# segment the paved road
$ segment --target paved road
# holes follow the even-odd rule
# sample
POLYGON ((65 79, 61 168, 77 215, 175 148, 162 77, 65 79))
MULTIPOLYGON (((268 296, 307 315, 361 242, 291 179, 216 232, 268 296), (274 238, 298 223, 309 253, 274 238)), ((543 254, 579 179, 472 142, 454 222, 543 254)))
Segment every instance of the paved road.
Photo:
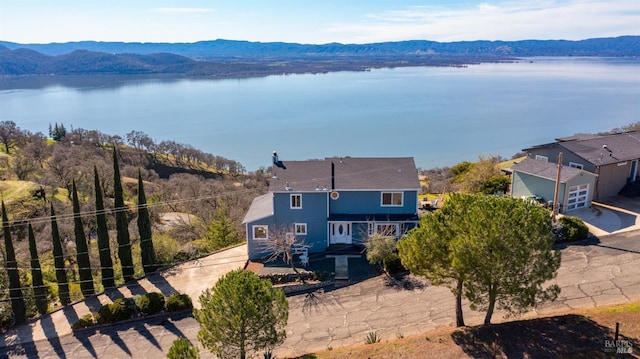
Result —
MULTIPOLYGON (((440 327, 453 325, 454 319, 454 300, 447 288, 429 286, 418 278, 409 277, 405 282, 390 285, 380 276, 354 285, 309 296, 302 295, 289 298, 290 312, 286 343, 275 352, 278 358, 349 345, 363 343, 368 332, 375 331, 385 340, 424 332, 440 327)), ((564 248, 562 263, 556 282, 563 290, 556 302, 543 305, 525 316, 546 315, 573 309, 581 309, 640 300, 640 230, 608 236, 564 248)), ((8 354, 12 357, 125 358, 162 358, 177 335, 184 335, 197 345, 196 334, 199 326, 192 317, 183 316, 172 319, 161 318, 148 323, 136 322, 77 335, 68 335, 14 346, 0 351, 0 357, 8 354)), ((465 310, 465 321, 470 325, 482 323, 483 314, 465 310)), ((494 322, 501 320, 501 313, 495 313, 494 322)), ((204 359, 212 356, 205 351, 201 350, 204 359)))

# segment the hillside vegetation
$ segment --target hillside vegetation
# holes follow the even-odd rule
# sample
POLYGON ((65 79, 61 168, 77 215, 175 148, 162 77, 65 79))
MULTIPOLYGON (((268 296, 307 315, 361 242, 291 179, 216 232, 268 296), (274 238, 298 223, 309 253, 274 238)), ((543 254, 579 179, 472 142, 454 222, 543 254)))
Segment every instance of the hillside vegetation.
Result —
MULTIPOLYGON (((134 130, 123 137, 105 134, 95 130, 74 129, 68 132, 62 124, 56 124, 50 131, 51 140, 40 133, 35 134, 22 130, 11 121, 1 121, 0 136, 5 156, 0 157, 0 193, 6 205, 11 236, 21 274, 22 292, 28 303, 32 301, 29 246, 27 242, 27 223, 33 226, 45 284, 50 305, 56 306, 58 292, 53 265, 53 248, 50 206, 54 208, 63 249, 65 268, 69 280, 72 300, 80 299, 76 245, 71 196, 74 181, 77 188, 82 226, 88 242, 91 269, 96 289, 101 290, 101 261, 98 255, 97 239, 100 230, 97 218, 96 201, 94 166, 99 178, 104 204, 108 234, 116 284, 123 282, 118 255, 119 244, 116 240, 113 149, 117 148, 119 168, 133 252, 135 276, 143 275, 140 260, 140 240, 136 226, 139 183, 138 174, 142 177, 153 230, 152 237, 158 266, 163 267, 208 253, 216 249, 240 242, 245 238, 242 219, 253 198, 266 192, 266 179, 260 174, 246 174, 242 165, 235 161, 199 151, 191 146, 168 141, 158 143, 142 132, 134 130)), ((10 310, 7 299, 6 267, 0 273, 0 321, 5 321, 10 310)))

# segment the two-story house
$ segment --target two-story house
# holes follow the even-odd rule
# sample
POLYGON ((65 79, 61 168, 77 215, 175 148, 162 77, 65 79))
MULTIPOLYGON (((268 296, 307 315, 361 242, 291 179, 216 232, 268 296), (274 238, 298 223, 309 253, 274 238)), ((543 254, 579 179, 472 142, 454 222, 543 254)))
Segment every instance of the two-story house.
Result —
POLYGON ((529 158, 556 163, 560 152, 563 152, 562 165, 579 169, 590 172, 596 175, 594 185, 587 190, 592 193, 593 199, 605 198, 616 195, 628 184, 632 186, 636 183, 640 183, 640 172, 638 168, 640 157, 640 131, 605 135, 579 135, 557 139, 554 143, 544 144, 525 149, 529 158))
POLYGON ((322 160, 290 161, 280 161, 274 153, 269 192, 262 196, 255 198, 243 221, 246 226, 249 259, 257 259, 266 256, 264 242, 269 239, 270 232, 285 231, 300 237, 311 252, 322 252, 332 245, 361 243, 370 235, 377 232, 399 237, 418 224, 418 207, 417 200, 420 187, 414 158, 326 158, 322 160))

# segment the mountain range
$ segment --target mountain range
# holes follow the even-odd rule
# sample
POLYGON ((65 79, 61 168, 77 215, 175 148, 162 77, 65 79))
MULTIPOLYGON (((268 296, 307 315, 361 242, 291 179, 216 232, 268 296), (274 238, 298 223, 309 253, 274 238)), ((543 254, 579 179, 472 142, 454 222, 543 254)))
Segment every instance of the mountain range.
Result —
POLYGON ((319 45, 277 42, 268 43, 226 40, 203 41, 192 43, 147 43, 101 42, 90 41, 42 44, 22 44, 0 41, 0 75, 77 74, 176 74, 196 76, 232 77, 255 76, 283 73, 310 73, 345 70, 365 70, 369 68, 407 66, 458 66, 482 62, 511 61, 521 57, 558 56, 640 57, 640 36, 622 36, 613 38, 596 38, 577 41, 559 40, 486 41, 440 42, 421 40, 364 44, 344 44, 334 43, 319 45))

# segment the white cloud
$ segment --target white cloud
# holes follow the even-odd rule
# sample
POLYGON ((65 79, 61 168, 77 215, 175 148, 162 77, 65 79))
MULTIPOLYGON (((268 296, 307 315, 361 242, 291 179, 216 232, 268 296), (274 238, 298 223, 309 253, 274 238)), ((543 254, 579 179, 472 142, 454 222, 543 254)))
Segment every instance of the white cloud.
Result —
POLYGON ((329 37, 345 39, 339 41, 359 43, 378 41, 394 41, 408 39, 424 39, 440 41, 483 40, 562 39, 575 40, 589 38, 640 34, 640 3, 636 0, 573 0, 565 1, 534 0, 527 2, 487 2, 472 4, 465 7, 450 8, 427 6, 418 6, 365 15, 363 22, 346 24, 334 24, 328 28, 329 37))
POLYGON ((152 9, 153 12, 166 13, 179 13, 183 14, 188 13, 201 13, 214 12, 215 10, 216 9, 206 8, 201 8, 179 7, 158 7, 160 8, 156 8, 152 9))

